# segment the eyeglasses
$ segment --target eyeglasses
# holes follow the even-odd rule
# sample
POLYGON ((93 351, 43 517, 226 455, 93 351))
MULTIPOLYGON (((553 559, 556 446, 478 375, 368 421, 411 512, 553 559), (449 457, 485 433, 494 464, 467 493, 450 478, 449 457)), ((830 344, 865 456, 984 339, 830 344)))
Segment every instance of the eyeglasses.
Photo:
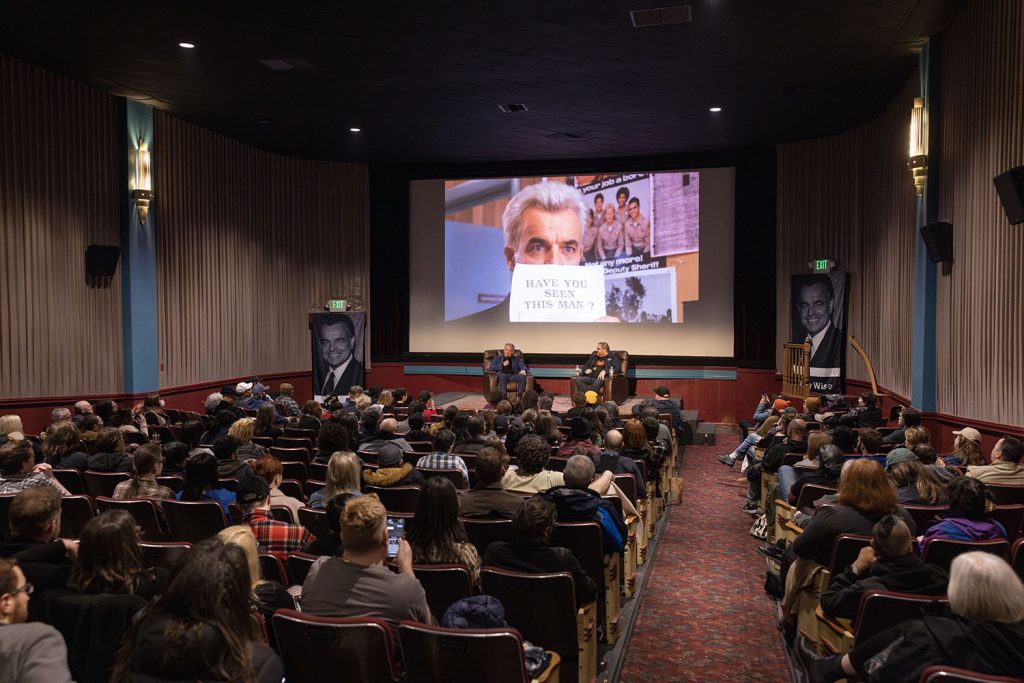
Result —
POLYGON ((27 595, 32 595, 34 588, 33 584, 30 582, 26 582, 25 585, 10 592, 11 597, 16 597, 20 593, 24 592, 27 595))

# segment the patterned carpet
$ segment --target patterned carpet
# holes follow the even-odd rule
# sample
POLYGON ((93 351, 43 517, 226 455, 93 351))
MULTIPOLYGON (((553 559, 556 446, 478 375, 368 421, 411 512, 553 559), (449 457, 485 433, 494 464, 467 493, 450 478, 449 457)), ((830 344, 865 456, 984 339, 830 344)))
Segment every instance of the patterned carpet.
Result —
POLYGON ((639 612, 619 680, 625 683, 649 681, 751 682, 782 683, 790 681, 781 635, 776 628, 772 603, 763 591, 764 563, 754 549, 759 542, 748 534, 752 519, 741 513, 745 490, 738 485, 739 467, 729 469, 714 460, 716 454, 730 452, 738 443, 737 437, 718 435, 718 446, 687 446, 682 469, 684 484, 682 505, 672 507, 640 603, 639 612))

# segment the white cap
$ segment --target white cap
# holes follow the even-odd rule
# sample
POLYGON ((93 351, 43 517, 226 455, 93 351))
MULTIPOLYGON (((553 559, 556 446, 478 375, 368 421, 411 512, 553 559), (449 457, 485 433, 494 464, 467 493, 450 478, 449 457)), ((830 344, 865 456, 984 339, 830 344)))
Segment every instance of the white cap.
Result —
POLYGON ((235 388, 237 394, 241 395, 248 391, 253 387, 253 383, 239 382, 235 388))

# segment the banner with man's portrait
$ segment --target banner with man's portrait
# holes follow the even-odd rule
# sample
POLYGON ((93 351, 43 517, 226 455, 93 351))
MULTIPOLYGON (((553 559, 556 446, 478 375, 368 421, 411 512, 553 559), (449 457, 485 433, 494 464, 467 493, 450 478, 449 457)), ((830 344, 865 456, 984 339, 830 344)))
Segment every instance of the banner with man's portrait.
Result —
POLYGON ((362 385, 364 378, 364 339, 366 320, 366 312, 346 313, 319 313, 314 315, 311 330, 311 341, 314 399, 320 401, 332 394, 344 396, 352 385, 362 385))
POLYGON ((819 394, 844 394, 846 340, 844 312, 847 272, 834 272, 826 274, 796 274, 791 276, 791 341, 802 344, 809 336, 811 341, 810 382, 812 392, 819 394))

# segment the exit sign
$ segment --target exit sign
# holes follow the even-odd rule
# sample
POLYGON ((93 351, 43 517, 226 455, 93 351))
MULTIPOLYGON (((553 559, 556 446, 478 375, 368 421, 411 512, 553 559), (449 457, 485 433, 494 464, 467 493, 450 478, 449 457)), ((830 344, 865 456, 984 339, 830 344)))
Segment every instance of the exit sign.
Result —
POLYGON ((812 270, 816 273, 826 273, 830 272, 834 269, 836 264, 834 260, 828 259, 815 259, 808 264, 811 270, 812 270))
POLYGON ((330 311, 343 312, 346 310, 346 300, 329 300, 328 305, 330 311))

